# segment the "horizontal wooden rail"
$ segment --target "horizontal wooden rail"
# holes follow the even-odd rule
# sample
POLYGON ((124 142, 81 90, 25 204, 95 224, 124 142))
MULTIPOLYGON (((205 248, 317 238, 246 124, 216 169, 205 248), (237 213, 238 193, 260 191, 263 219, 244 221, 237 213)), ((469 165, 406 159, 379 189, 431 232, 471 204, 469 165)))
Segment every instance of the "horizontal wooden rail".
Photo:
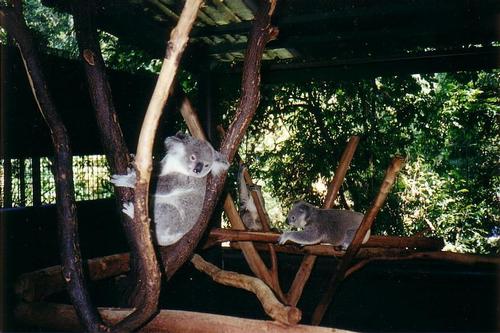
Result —
MULTIPOLYGON (((368 242, 362 245, 362 247, 391 248, 430 250, 439 250, 445 245, 442 239, 417 236, 408 237, 392 236, 384 236, 374 235, 369 238, 368 242)), ((239 230, 215 228, 209 232, 209 241, 206 243, 218 243, 228 241, 249 241, 265 243, 277 243, 280 234, 272 232, 241 231, 239 230)), ((314 245, 312 246, 306 246, 303 248, 333 247, 329 245, 314 245)), ((343 251, 337 251, 340 253, 343 251)))

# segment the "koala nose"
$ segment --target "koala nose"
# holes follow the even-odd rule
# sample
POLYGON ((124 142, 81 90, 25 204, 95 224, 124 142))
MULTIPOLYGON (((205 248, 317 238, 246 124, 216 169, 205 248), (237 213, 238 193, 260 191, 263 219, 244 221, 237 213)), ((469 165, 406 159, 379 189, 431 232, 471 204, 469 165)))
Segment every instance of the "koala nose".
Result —
POLYGON ((197 173, 197 174, 201 172, 203 168, 203 163, 199 162, 194 166, 196 167, 192 170, 196 173, 197 173))

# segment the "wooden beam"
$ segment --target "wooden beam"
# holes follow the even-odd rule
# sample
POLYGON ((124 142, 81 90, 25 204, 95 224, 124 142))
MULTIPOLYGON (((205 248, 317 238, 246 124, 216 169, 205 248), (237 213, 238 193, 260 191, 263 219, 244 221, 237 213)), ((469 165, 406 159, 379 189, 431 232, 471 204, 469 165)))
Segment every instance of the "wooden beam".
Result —
MULTIPOLYGON (((440 51, 406 54, 393 54, 381 57, 358 57, 328 61, 309 61, 279 65, 270 63, 264 65, 262 72, 263 78, 263 84, 273 84, 287 82, 308 82, 312 80, 324 81, 341 80, 357 80, 361 78, 370 78, 382 75, 400 75, 420 73, 453 72, 463 70, 475 70, 500 68, 500 47, 486 47, 447 51, 440 51)), ((225 64, 216 65, 213 70, 219 73, 218 80, 230 85, 237 77, 239 71, 238 66, 229 67, 225 64)))
MULTIPOLYGON (((427 250, 440 250, 444 245, 443 239, 432 238, 417 236, 406 237, 396 236, 392 236, 372 235, 367 242, 361 245, 361 247, 378 248, 391 248, 427 250)), ((209 243, 217 242, 218 243, 229 241, 246 241, 266 243, 277 243, 280 233, 270 232, 264 232, 240 230, 214 228, 209 231, 209 243)), ((334 248, 330 245, 324 244, 318 245, 311 245, 300 247, 298 248, 314 248, 326 247, 334 248)), ((289 246, 296 246, 294 245, 286 245, 289 246)))

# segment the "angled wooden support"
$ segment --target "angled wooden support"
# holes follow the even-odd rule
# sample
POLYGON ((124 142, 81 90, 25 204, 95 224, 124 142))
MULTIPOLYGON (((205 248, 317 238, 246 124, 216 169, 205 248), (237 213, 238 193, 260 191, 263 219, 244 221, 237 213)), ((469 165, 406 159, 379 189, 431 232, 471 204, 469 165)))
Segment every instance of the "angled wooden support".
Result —
MULTIPOLYGON (((269 254, 271 261, 271 266, 268 270, 271 278, 271 287, 282 301, 286 302, 286 298, 281 289, 279 281, 278 264, 278 260, 274 244, 268 243, 269 254)), ((268 216, 264 209, 264 205, 255 191, 250 191, 258 213, 262 226, 264 232, 270 232, 271 230, 268 216)), ((244 177, 247 184, 251 186, 253 182, 247 168, 245 168, 244 173, 244 177)))
POLYGON ((348 269, 351 265, 351 263, 361 247, 363 239, 372 226, 377 214, 383 205, 389 193, 404 162, 403 157, 397 156, 392 161, 386 172, 383 182, 380 188, 379 192, 368 211, 365 215, 353 239, 341 261, 337 265, 336 270, 330 281, 328 288, 314 312, 312 318, 312 325, 319 325, 332 299, 337 288, 343 280, 348 269))
MULTIPOLYGON (((254 274, 268 285, 276 294, 281 301, 285 302, 286 300, 279 284, 277 273, 277 260, 272 264, 270 270, 265 264, 252 242, 248 241, 238 242, 240 246, 246 261, 254 274)), ((229 193, 224 201, 224 210, 228 218, 233 229, 238 230, 244 230, 246 229, 234 204, 234 201, 229 193)), ((269 251, 271 248, 267 247, 269 251)), ((273 247, 273 251, 275 251, 273 247)))
MULTIPOLYGON (((333 179, 329 186, 323 207, 324 208, 331 208, 333 205, 340 189, 360 139, 358 136, 352 136, 349 141, 342 155, 333 179)), ((309 254, 304 256, 303 260, 298 270, 287 295, 287 300, 289 305, 296 305, 302 294, 305 285, 308 280, 317 257, 309 254)))

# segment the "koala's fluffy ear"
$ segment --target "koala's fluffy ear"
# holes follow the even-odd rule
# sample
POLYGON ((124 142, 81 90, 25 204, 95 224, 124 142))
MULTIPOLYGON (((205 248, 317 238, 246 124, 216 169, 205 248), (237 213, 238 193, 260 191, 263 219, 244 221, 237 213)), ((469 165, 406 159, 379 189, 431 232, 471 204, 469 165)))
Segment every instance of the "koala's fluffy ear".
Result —
POLYGON ((167 150, 171 149, 174 145, 185 142, 190 138, 184 133, 180 131, 178 132, 177 132, 175 136, 170 136, 165 139, 164 143, 165 147, 167 150))
POLYGON ((306 219, 309 218, 310 215, 313 207, 309 204, 307 202, 301 201, 297 204, 299 204, 299 211, 302 213, 304 213, 306 219))
POLYGON ((211 173, 216 176, 227 170, 229 168, 229 164, 226 158, 219 152, 215 150, 214 151, 214 160, 212 164, 211 173))

